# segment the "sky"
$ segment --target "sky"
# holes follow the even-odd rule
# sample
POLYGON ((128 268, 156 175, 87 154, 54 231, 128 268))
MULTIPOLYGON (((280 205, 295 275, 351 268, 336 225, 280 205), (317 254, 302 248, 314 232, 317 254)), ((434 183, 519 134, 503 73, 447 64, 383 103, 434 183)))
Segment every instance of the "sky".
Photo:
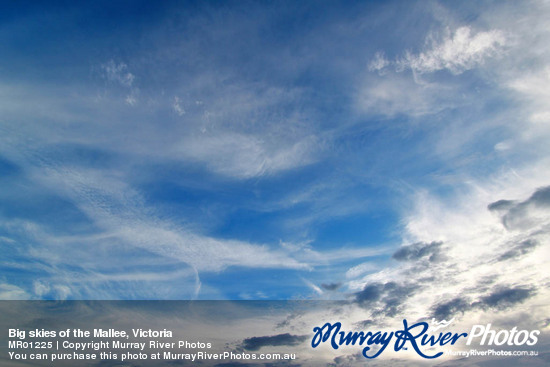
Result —
POLYGON ((373 313, 362 317, 381 324, 396 316, 449 318, 455 315, 482 318, 484 312, 502 311, 502 318, 529 318, 530 324, 548 327, 550 202, 550 43, 550 5, 547 1, 417 2, 410 1, 366 2, 176 2, 1 2, 0 16, 0 299, 139 300, 346 300, 373 313))

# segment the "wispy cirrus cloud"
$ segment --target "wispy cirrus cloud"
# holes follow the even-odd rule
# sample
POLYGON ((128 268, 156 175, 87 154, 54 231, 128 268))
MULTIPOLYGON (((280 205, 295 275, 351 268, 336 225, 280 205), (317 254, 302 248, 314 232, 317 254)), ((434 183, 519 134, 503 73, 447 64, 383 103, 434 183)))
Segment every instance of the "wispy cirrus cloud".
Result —
POLYGON ((23 300, 30 299, 31 295, 21 288, 17 286, 10 284, 6 283, 2 283, 0 286, 0 300, 23 300))
POLYGON ((128 89, 129 93, 125 96, 125 103, 131 106, 135 106, 137 102, 137 98, 139 94, 139 88, 134 87, 135 75, 128 71, 128 67, 124 62, 117 63, 113 60, 109 60, 109 61, 99 66, 102 72, 102 77, 106 79, 107 82, 117 84, 124 88, 128 89))
POLYGON ((464 26, 453 31, 446 29, 443 36, 437 36, 433 34, 427 37, 425 50, 417 54, 407 51, 404 56, 400 57, 393 61, 388 60, 382 51, 377 52, 369 64, 368 70, 382 72, 387 68, 393 66, 398 71, 409 69, 417 73, 431 73, 442 70, 447 70, 454 74, 460 74, 465 71, 483 65, 486 60, 501 55, 508 41, 504 31, 498 30, 481 31, 474 34, 469 26, 464 26))
POLYGON ((159 219, 151 209, 147 208, 141 195, 115 176, 106 176, 104 171, 65 169, 61 167, 51 167, 40 171, 44 181, 53 188, 63 185, 59 194, 67 194, 83 212, 105 231, 107 236, 111 236, 165 257, 179 260, 190 265, 199 271, 203 270, 218 271, 230 266, 277 267, 303 268, 308 266, 285 256, 282 252, 271 251, 266 246, 251 244, 242 241, 217 239, 199 234, 166 220, 159 219))
POLYGON ((101 65, 101 69, 104 73, 105 79, 110 82, 115 82, 127 87, 132 87, 135 77, 132 73, 128 71, 128 66, 124 63, 117 63, 113 60, 109 60, 109 61, 101 65))
POLYGON ((480 31, 474 34, 468 25, 457 29, 453 32, 446 28, 442 37, 431 34, 426 38, 424 50, 417 54, 407 51, 404 56, 399 56, 393 61, 388 59, 383 51, 377 51, 367 67, 370 72, 378 72, 376 76, 367 76, 358 96, 358 108, 363 112, 386 115, 390 117, 400 114, 416 117, 436 114, 446 109, 456 108, 464 104, 471 103, 463 98, 466 87, 460 84, 450 83, 446 84, 432 80, 421 80, 417 75, 433 73, 437 71, 446 70, 457 76, 467 70, 483 66, 486 60, 497 58, 505 52, 505 47, 508 42, 505 33, 499 30, 480 31), (413 71, 413 76, 402 73, 408 70, 413 71))
POLYGON ((481 31, 476 33, 472 32, 471 27, 465 26, 457 29, 453 32, 446 30, 445 34, 439 42, 433 37, 429 37, 429 49, 416 55, 409 52, 401 59, 396 60, 396 64, 399 69, 403 69, 408 68, 419 73, 429 73, 446 69, 450 71, 454 74, 459 74, 465 71, 481 65, 489 58, 497 56, 502 52, 503 48, 506 44, 506 36, 504 32, 500 30, 481 31))
POLYGON ((177 155, 206 164, 214 172, 239 179, 245 179, 266 175, 301 167, 316 161, 315 154, 319 151, 317 139, 313 136, 307 137, 292 144, 273 146, 259 137, 252 135, 237 134, 229 132, 195 136, 191 136, 180 142, 176 152, 177 155))

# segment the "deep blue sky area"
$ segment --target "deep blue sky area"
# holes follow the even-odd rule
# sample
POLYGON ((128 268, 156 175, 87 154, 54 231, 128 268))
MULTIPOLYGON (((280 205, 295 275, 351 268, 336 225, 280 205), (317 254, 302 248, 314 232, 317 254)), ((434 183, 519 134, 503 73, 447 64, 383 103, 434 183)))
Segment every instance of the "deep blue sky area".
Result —
MULTIPOLYGON (((23 299, 346 299, 405 264, 393 254, 402 246, 413 246, 412 258, 426 256, 422 246, 438 240, 453 249, 476 226, 450 228, 475 210, 485 213, 488 203, 505 198, 522 201, 548 181, 541 169, 548 156, 547 99, 548 60, 546 6, 543 2, 354 1, 246 2, 163 1, 5 2, 0 6, 0 297, 23 299)), ((485 217, 473 223, 488 223, 485 217)))

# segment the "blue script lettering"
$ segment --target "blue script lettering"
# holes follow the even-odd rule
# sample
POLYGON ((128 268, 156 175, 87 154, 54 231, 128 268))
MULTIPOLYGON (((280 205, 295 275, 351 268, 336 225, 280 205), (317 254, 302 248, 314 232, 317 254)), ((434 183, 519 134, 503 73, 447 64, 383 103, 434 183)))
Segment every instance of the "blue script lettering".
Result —
POLYGON ((444 352, 440 352, 432 356, 428 356, 422 353, 420 349, 417 344, 416 339, 424 334, 428 330, 429 326, 426 322, 420 322, 409 327, 406 320, 403 320, 404 328, 402 331, 396 331, 396 337, 397 339, 393 350, 398 351, 403 348, 403 347, 408 339, 416 352, 421 356, 428 359, 436 358, 442 355, 444 352), (418 327, 422 327, 422 330, 416 335, 414 335, 409 331, 418 327))
POLYGON ((331 344, 334 350, 339 348, 339 347, 335 340, 336 335, 341 328, 341 324, 342 323, 338 322, 333 325, 326 323, 322 328, 316 327, 312 330, 316 333, 315 334, 312 340, 312 347, 315 348, 322 342, 326 342, 331 335, 332 331, 335 330, 335 331, 332 335, 331 344), (327 331, 323 334, 323 330, 327 329, 327 331))
POLYGON ((368 345, 375 344, 377 345, 382 344, 383 346, 376 353, 371 356, 367 355, 367 352, 371 349, 368 346, 363 349, 362 354, 365 357, 370 359, 375 358, 383 352, 390 342, 395 332, 388 333, 386 332, 382 333, 379 331, 374 334, 370 332, 366 333, 372 335, 367 343, 368 345))
POLYGON ((394 349, 396 352, 404 348, 408 341, 418 355, 427 359, 432 359, 441 356, 444 352, 439 352, 431 356, 423 354, 416 339, 420 339, 420 345, 424 346, 427 345, 434 346, 438 344, 442 346, 449 343, 453 346, 460 337, 466 337, 467 333, 456 334, 448 333, 445 334, 441 333, 438 336, 425 334, 430 326, 425 322, 419 322, 413 325, 409 326, 406 319, 403 320, 403 330, 392 332, 383 332, 378 331, 374 333, 370 331, 350 332, 341 331, 341 322, 332 323, 326 323, 321 327, 313 327, 314 334, 311 345, 314 349, 320 344, 326 342, 330 339, 330 344, 333 349, 338 349, 343 345, 362 345, 366 344, 362 351, 363 356, 370 359, 375 358, 381 354, 390 343, 395 335, 395 339, 394 349), (382 346, 373 354, 367 355, 372 345, 382 346))
POLYGON ((322 342, 326 342, 330 337, 330 342, 333 349, 338 349, 342 345, 356 345, 354 344, 363 345, 366 341, 366 345, 383 345, 373 356, 368 356, 367 353, 371 348, 367 346, 363 349, 363 355, 367 358, 376 358, 388 346, 395 332, 388 333, 386 332, 382 333, 379 331, 375 333, 370 332, 364 333, 363 331, 357 332, 348 332, 340 331, 341 327, 340 321, 333 324, 326 323, 321 327, 316 327, 312 330, 315 332, 312 342, 312 347, 315 348, 322 342))

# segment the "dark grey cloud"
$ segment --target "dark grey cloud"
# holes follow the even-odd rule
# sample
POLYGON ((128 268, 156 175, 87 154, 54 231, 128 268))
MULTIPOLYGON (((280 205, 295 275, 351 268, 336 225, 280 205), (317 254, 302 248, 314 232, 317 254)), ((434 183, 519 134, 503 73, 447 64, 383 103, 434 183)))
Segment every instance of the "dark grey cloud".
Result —
POLYGON ((508 287, 502 287, 497 289, 490 294, 486 296, 482 297, 480 301, 473 305, 484 308, 488 307, 493 308, 502 309, 510 307, 516 304, 521 303, 527 299, 531 297, 537 292, 532 288, 514 287, 516 288, 508 287))
POLYGON ((342 284, 343 283, 331 283, 327 284, 321 284, 321 288, 328 291, 334 291, 340 288, 342 284))
POLYGON ((360 329, 364 329, 368 328, 376 323, 371 319, 366 319, 368 320, 365 320, 355 323, 355 326, 360 329))
POLYGON ((298 345, 310 337, 306 335, 292 335, 288 333, 271 336, 267 336, 255 337, 248 338, 243 341, 242 345, 244 349, 252 351, 256 351, 265 346, 294 346, 298 345))
POLYGON ((526 254, 532 251, 536 247, 540 244, 535 240, 530 239, 522 242, 515 246, 511 249, 501 255, 498 259, 499 261, 503 261, 514 258, 517 258, 526 254))
POLYGON ((334 364, 327 365, 332 367, 332 366, 336 367, 341 366, 353 366, 358 364, 363 365, 365 364, 365 360, 367 360, 359 353, 354 353, 356 354, 338 356, 333 359, 334 363, 334 364))
POLYGON ((550 186, 545 186, 547 187, 540 188, 536 190, 533 194, 527 201, 528 203, 532 203, 537 206, 542 207, 550 207, 550 186))
POLYGON ((432 316, 437 319, 449 319, 458 314, 463 314, 468 311, 475 309, 493 309, 502 310, 523 302, 534 295, 536 292, 535 288, 499 286, 487 295, 480 297, 479 300, 472 303, 465 297, 457 297, 447 301, 436 304, 432 308, 432 316))
POLYGON ((497 277, 492 275, 490 276, 483 276, 478 279, 477 283, 467 288, 463 289, 462 294, 467 294, 478 293, 476 294, 485 293, 490 293, 493 288, 494 288, 494 284, 498 281, 497 277))
POLYGON ((530 212, 532 208, 545 209, 550 209, 550 186, 546 186, 536 190, 527 200, 520 202, 509 200, 502 200, 489 204, 488 207, 489 211, 497 212, 502 215, 501 220, 506 229, 520 229, 530 227, 536 223, 531 217, 531 213, 530 212))
POLYGON ((394 253, 392 257, 396 260, 401 261, 412 261, 417 260, 423 258, 427 258, 431 262, 436 262, 440 261, 444 258, 441 253, 441 247, 444 242, 434 241, 430 243, 422 242, 418 242, 411 245, 401 247, 394 253))
POLYGON ((288 327, 292 325, 292 323, 295 323, 297 319, 303 315, 303 312, 298 311, 294 311, 294 312, 286 316, 285 319, 278 323, 276 326, 277 329, 288 327))
POLYGON ((413 293, 417 286, 407 285, 400 285, 394 282, 387 282, 384 287, 385 296, 383 300, 384 306, 383 313, 388 317, 393 317, 397 315, 400 311, 401 305, 405 303, 407 298, 413 293))
POLYGON ((354 294, 356 302, 361 306, 371 308, 376 307, 376 313, 382 315, 389 317, 393 317, 399 313, 403 304, 404 304, 409 296, 413 294, 416 287, 411 285, 404 285, 393 282, 389 282, 385 283, 376 283, 366 285, 363 290, 354 294))
POLYGON ((381 298, 382 294, 382 284, 372 284, 370 285, 366 285, 363 290, 355 294, 356 301, 361 304, 373 302, 377 301, 381 298))
POLYGON ((517 201, 511 200, 500 200, 490 204, 487 207, 489 211, 507 211, 513 207, 517 204, 517 201))
POLYGON ((433 317, 439 320, 448 320, 458 313, 462 314, 471 309, 472 308, 470 302, 465 298, 458 297, 449 301, 443 302, 436 305, 432 307, 433 312, 432 313, 433 317))

